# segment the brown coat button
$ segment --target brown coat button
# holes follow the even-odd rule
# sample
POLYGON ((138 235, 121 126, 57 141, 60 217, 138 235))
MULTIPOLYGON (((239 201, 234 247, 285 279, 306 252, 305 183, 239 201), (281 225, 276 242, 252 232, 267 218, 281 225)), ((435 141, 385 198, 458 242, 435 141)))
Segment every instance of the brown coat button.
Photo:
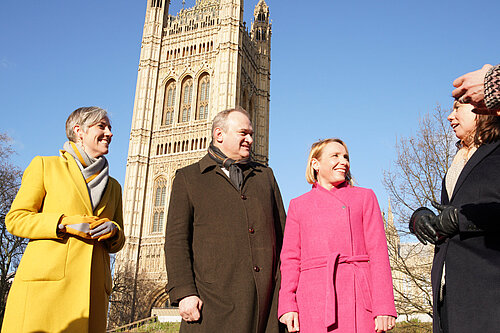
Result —
POLYGON ((255 232, 254 228, 250 228, 248 229, 249 233, 253 234, 255 232))
POLYGON ((241 199, 244 200, 248 199, 247 198, 245 195, 241 195, 241 199))
POLYGON ((257 266, 253 266, 255 267, 253 268, 255 272, 259 272, 260 270, 261 269, 257 266))

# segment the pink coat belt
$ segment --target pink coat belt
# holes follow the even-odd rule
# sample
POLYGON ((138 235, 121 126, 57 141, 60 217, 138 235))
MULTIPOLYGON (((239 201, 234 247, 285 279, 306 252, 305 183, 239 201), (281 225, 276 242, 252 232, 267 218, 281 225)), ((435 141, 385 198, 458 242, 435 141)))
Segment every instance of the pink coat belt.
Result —
POLYGON ((332 283, 328 283, 326 287, 325 320, 325 326, 328 327, 336 323, 336 302, 335 279, 335 275, 338 264, 347 264, 352 265, 354 272, 354 277, 356 288, 360 293, 363 299, 365 307, 368 311, 371 311, 371 297, 367 277, 364 269, 361 269, 359 262, 369 262, 369 256, 367 255, 344 256, 337 252, 336 252, 326 256, 316 257, 307 259, 301 263, 301 271, 327 267, 326 273, 327 277, 326 281, 332 281, 332 283))

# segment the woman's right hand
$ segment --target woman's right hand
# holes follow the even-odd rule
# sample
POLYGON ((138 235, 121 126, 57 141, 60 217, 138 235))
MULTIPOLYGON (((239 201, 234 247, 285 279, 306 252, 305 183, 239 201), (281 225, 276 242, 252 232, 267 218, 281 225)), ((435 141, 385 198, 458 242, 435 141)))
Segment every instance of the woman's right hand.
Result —
POLYGON ((279 318, 280 322, 287 325, 287 328, 289 332, 299 332, 299 321, 298 312, 288 312, 284 314, 279 318))

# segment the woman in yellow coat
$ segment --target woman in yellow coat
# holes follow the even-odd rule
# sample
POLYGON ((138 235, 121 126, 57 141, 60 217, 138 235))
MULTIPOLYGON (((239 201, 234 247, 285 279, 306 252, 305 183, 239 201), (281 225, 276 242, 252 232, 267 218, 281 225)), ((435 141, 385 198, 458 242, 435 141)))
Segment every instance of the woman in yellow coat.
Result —
POLYGON ((66 121, 66 133, 70 141, 65 143, 59 156, 35 157, 24 173, 20 189, 5 220, 8 229, 12 234, 30 239, 17 271, 8 299, 1 333, 41 332, 94 333, 105 332, 108 303, 111 286, 111 279, 109 254, 120 250, 124 243, 122 215, 121 188, 116 180, 108 176, 108 164, 103 155, 107 154, 112 135, 110 123, 105 110, 95 107, 86 107, 75 110, 66 121))

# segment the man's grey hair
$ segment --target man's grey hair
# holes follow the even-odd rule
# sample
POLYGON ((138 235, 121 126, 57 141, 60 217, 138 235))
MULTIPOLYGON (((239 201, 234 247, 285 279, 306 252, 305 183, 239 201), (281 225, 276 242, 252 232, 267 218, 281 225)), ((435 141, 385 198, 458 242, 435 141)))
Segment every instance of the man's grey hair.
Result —
POLYGON ((214 117, 212 125, 212 139, 215 128, 220 128, 224 131, 227 131, 227 119, 230 113, 235 112, 239 112, 245 115, 250 121, 251 122, 250 114, 244 109, 243 108, 238 106, 238 107, 225 110, 220 112, 214 117))
POLYGON ((73 130, 74 126, 78 125, 82 128, 84 132, 87 132, 88 128, 96 124, 104 118, 108 118, 107 111, 99 107, 93 106, 89 107, 82 107, 77 109, 71 113, 66 122, 66 134, 68 139, 73 142, 77 142, 77 138, 73 130))

